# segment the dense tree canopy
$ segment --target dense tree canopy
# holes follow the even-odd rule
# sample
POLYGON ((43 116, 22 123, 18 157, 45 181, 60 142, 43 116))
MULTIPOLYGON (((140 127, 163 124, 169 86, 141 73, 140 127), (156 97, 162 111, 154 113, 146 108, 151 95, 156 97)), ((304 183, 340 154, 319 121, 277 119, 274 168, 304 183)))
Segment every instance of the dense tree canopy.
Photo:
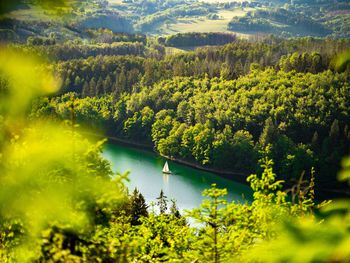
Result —
MULTIPOLYGON (((122 137, 148 144, 152 143, 157 151, 166 156, 184 159, 209 167, 247 174, 255 171, 260 149, 272 143, 271 154, 275 161, 275 170, 290 182, 315 167, 318 173, 317 187, 334 182, 341 156, 349 153, 349 77, 347 73, 334 73, 328 70, 318 74, 278 71, 270 68, 265 70, 254 69, 247 75, 230 81, 219 78, 208 78, 178 77, 160 82, 152 86, 141 86, 131 94, 124 93, 120 99, 109 97, 93 98, 89 97, 78 99, 77 116, 78 120, 100 130, 107 128, 110 135, 122 137), (334 172, 330 173, 329 167, 333 167, 334 172)), ((49 100, 49 108, 64 118, 68 113, 64 114, 65 96, 49 100)))
MULTIPOLYGON (((349 76, 347 67, 342 67, 343 73, 337 73, 334 58, 335 54, 346 47, 346 41, 307 39, 284 41, 272 38, 261 42, 251 43, 244 41, 237 41, 222 47, 197 49, 196 51, 167 57, 161 60, 130 56, 101 56, 55 63, 55 70, 64 79, 62 92, 76 92, 77 110, 77 120, 99 131, 106 130, 109 135, 120 137, 153 146, 161 154, 169 157, 182 159, 208 167, 240 174, 238 180, 244 180, 243 175, 256 171, 260 148, 272 143, 271 155, 275 161, 275 170, 290 184, 304 173, 309 174, 311 167, 315 167, 318 175, 317 186, 320 190, 324 185, 336 187, 335 178, 342 155, 349 153, 349 76)), ((36 103, 31 116, 42 116, 46 114, 67 118, 70 114, 65 104, 70 94, 36 103)))
MULTIPOLYGON (((109 28, 76 32, 85 27, 99 28, 110 21, 110 27, 117 31, 129 19, 107 8, 110 1, 89 1, 87 7, 74 0, 74 14, 85 14, 75 25, 67 23, 64 28, 75 34, 87 34, 96 41, 88 43, 77 41, 62 43, 55 33, 28 38, 26 45, 0 46, 0 262, 269 262, 350 262, 350 207, 348 199, 325 201, 318 194, 326 186, 328 190, 348 191, 350 180, 350 160, 342 158, 350 152, 350 82, 349 53, 336 62, 334 58, 348 47, 349 40, 323 40, 307 38, 288 41, 272 38, 254 42, 239 40, 224 46, 198 49, 193 51, 167 56, 161 39, 144 37, 140 35, 116 35, 109 28), (112 170, 111 163, 102 157, 104 140, 96 142, 85 138, 80 131, 107 135, 148 146, 165 156, 223 173, 232 179, 246 181, 253 191, 253 201, 227 201, 227 189, 220 189, 214 184, 203 192, 204 199, 200 206, 189 211, 179 211, 175 200, 169 200, 162 189, 155 203, 149 203, 137 189, 130 193, 126 186, 127 174, 120 174, 112 170)), ((158 23, 176 16, 198 15, 212 11, 213 5, 196 2, 192 5, 182 0, 123 1, 128 12, 131 8, 147 16, 138 22, 137 27, 151 29, 158 23)), ((311 26, 317 31, 327 30, 304 16, 295 17, 283 9, 270 12, 261 10, 251 19, 273 19, 279 22, 284 19, 289 24, 311 26)), ((17 1, 12 3, 42 3, 48 11, 63 11, 69 1, 17 1)), ((223 35, 187 34, 168 38, 169 44, 177 38, 204 42, 223 35)), ((256 7, 258 2, 220 4, 227 7, 256 7)), ((1 1, 0 14, 12 5, 8 1, 1 1)), ((292 8, 305 4, 304 0, 297 0, 292 8)), ((40 29, 52 25, 48 21, 40 29)), ((334 6, 342 5, 334 0, 334 6)))

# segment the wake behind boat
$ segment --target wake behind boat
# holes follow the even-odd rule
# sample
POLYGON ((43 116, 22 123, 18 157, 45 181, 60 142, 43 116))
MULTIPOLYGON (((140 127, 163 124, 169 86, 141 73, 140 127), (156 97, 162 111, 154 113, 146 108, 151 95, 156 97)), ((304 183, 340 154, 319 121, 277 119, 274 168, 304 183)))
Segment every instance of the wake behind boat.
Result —
POLYGON ((170 172, 169 168, 167 160, 163 168, 162 172, 165 174, 171 174, 171 170, 170 172))

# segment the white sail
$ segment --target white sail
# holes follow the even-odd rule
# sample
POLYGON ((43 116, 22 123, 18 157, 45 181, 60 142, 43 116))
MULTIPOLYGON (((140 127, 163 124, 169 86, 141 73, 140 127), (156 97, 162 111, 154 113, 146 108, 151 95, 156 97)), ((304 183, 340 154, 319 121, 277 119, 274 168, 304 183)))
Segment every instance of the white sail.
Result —
POLYGON ((164 166, 162 171, 164 172, 162 173, 170 173, 169 167, 167 161, 166 162, 164 166))

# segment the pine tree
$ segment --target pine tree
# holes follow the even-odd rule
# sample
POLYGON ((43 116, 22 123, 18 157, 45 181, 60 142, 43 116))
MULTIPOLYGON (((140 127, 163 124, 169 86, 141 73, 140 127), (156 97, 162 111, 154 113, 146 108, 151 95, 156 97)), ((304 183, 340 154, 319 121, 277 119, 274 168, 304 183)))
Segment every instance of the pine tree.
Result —
POLYGON ((142 194, 135 188, 132 195, 130 200, 131 206, 131 224, 134 225, 140 225, 141 223, 139 219, 142 217, 148 217, 148 213, 147 209, 148 207, 142 194))
POLYGON ((344 128, 344 137, 346 138, 350 130, 349 131, 349 126, 346 124, 344 128))
POLYGON ((159 210, 161 214, 165 214, 167 210, 167 196, 165 196, 163 190, 161 190, 159 197, 157 199, 157 204, 159 208, 159 210))
POLYGON ((181 215, 176 204, 176 200, 172 199, 171 200, 172 204, 170 208, 170 211, 171 215, 175 216, 177 218, 181 218, 181 215))
POLYGON ((89 83, 89 96, 91 97, 95 96, 96 90, 96 83, 95 78, 92 78, 89 83))
POLYGON ((261 146, 268 146, 266 145, 271 144, 276 140, 277 134, 277 130, 271 118, 269 118, 265 121, 265 125, 261 135, 260 134, 259 142, 261 146))
POLYGON ((69 90, 71 85, 71 81, 69 77, 68 76, 65 80, 63 85, 64 89, 64 90, 68 91, 69 90))
POLYGON ((332 142, 337 142, 339 138, 340 130, 339 125, 339 121, 336 119, 335 119, 332 124, 330 129, 329 136, 331 138, 332 142))
POLYGON ((75 88, 79 88, 81 85, 81 80, 79 76, 76 76, 75 80, 74 81, 74 86, 75 88))
POLYGON ((231 75, 231 72, 228 64, 224 63, 223 63, 220 70, 220 78, 224 80, 226 80, 230 79, 231 75))
POLYGON ((190 216, 200 223, 204 225, 203 233, 199 237, 206 246, 200 248, 204 250, 201 251, 203 255, 206 254, 206 262, 212 262, 216 263, 221 262, 220 258, 222 254, 222 241, 220 233, 224 227, 224 207, 228 204, 224 197, 227 195, 227 189, 221 189, 216 187, 216 184, 212 184, 212 187, 203 191, 202 195, 209 198, 201 204, 199 208, 194 209, 190 212, 190 216), (207 254, 210 249, 211 253, 207 254))
POLYGON ((82 97, 86 97, 90 96, 90 87, 87 81, 85 81, 82 89, 82 97))
POLYGON ((315 152, 320 152, 320 148, 319 139, 318 133, 316 130, 315 133, 313 135, 311 143, 312 150, 315 152))
POLYGON ((126 91, 127 81, 126 72, 125 74, 125 69, 123 68, 118 76, 118 81, 117 79, 118 86, 121 92, 126 91))
POLYGON ((349 148, 350 144, 350 130, 348 125, 345 125, 344 130, 345 145, 345 149, 349 149, 348 153, 350 153, 350 148, 349 150, 350 146, 349 148))
POLYGON ((108 75, 106 79, 104 81, 103 86, 104 94, 108 94, 112 92, 112 85, 113 87, 112 81, 110 76, 108 75))
POLYGON ((98 97, 103 95, 104 92, 103 87, 103 81, 101 77, 100 77, 97 82, 96 86, 96 90, 95 91, 97 92, 94 94, 98 97))
POLYGON ((238 77, 242 75, 243 75, 244 70, 243 65, 240 59, 235 65, 234 70, 236 77, 238 77))

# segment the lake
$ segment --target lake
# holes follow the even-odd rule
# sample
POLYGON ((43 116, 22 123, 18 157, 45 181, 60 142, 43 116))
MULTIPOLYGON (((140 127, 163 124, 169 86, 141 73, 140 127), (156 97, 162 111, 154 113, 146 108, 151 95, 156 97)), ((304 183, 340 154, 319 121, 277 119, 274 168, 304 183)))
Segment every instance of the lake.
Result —
POLYGON ((153 152, 115 144, 107 144, 104 149, 103 156, 112 162, 113 170, 122 173, 130 170, 129 181, 127 185, 131 192, 136 186, 144 196, 147 203, 154 202, 162 189, 169 200, 175 199, 180 210, 189 209, 199 206, 204 198, 201 194, 204 189, 210 188, 211 184, 216 183, 219 188, 227 188, 228 191, 227 200, 230 201, 234 200, 243 202, 252 200, 252 192, 249 186, 245 185, 226 179, 215 174, 196 169, 170 161, 168 161, 169 167, 172 173, 171 175, 166 175, 161 172, 166 160, 153 152))

